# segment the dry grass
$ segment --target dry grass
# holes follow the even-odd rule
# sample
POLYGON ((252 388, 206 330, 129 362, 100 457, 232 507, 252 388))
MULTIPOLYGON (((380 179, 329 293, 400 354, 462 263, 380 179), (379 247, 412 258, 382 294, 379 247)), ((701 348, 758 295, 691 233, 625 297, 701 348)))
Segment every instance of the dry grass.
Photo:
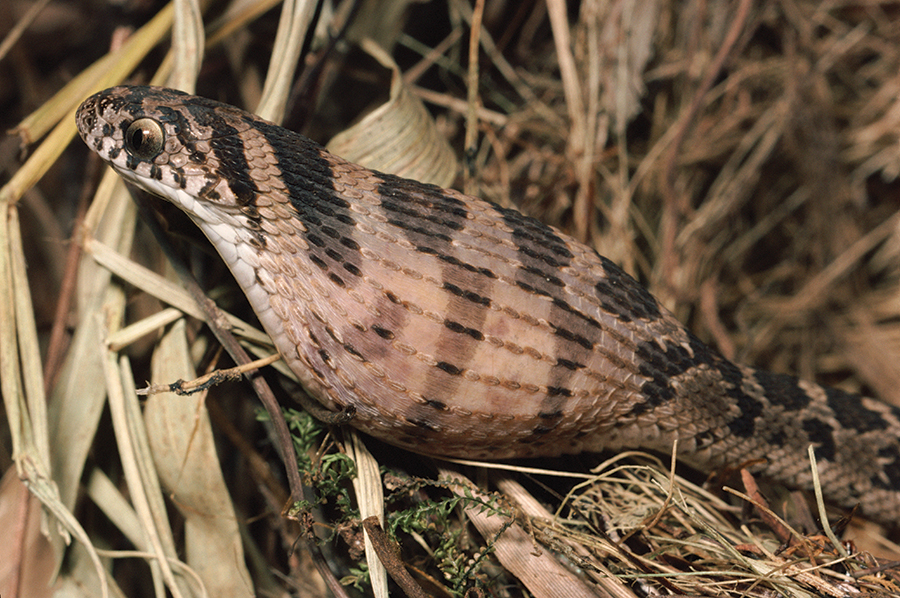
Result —
MULTIPOLYGON (((76 540, 57 585, 85 594, 151 595, 150 578, 173 595, 201 595, 199 579, 216 595, 325 595, 308 553, 290 548, 304 528, 279 515, 287 496, 281 466, 257 421, 248 385, 231 383, 212 390, 208 399, 137 402, 134 380, 166 382, 220 366, 218 348, 194 318, 202 314, 187 294, 158 276, 167 270, 113 176, 96 185, 98 167, 78 141, 68 151, 74 107, 90 90, 120 82, 177 79, 205 95, 260 109, 276 119, 287 96, 286 123, 322 142, 350 126, 370 95, 387 98, 390 82, 383 69, 352 47, 366 35, 393 52, 409 90, 424 98, 457 155, 472 157, 456 184, 558 226, 593 246, 634 274, 701 338, 742 362, 868 393, 900 406, 900 9, 888 2, 650 0, 485 2, 480 48, 469 46, 472 6, 461 1, 436 1, 404 9, 401 2, 362 2, 354 25, 341 29, 350 1, 321 16, 340 37, 332 48, 320 34, 302 63, 303 76, 265 76, 279 11, 227 12, 217 2, 204 17, 209 47, 202 62, 191 65, 192 51, 167 60, 170 15, 157 2, 53 1, 31 16, 32 0, 0 1, 0 90, 2 128, 18 130, 0 142, 0 199, 7 215, 0 225, 0 386, 5 408, 0 516, 13 541, 0 548, 0 595, 42 596, 63 545, 54 522, 48 544, 39 532, 41 503, 76 540), (97 546, 120 551, 105 577, 97 546), (467 68, 471 51, 478 50, 477 70, 467 68), (185 575, 182 560, 200 577, 185 575)), ((899 549, 876 526, 854 523, 842 545, 820 536, 797 498, 754 508, 737 494, 777 497, 777 488, 755 495, 755 481, 714 480, 705 491, 647 456, 606 463, 592 476, 583 460, 562 462, 588 481, 575 488, 567 478, 454 466, 435 477, 431 464, 376 445, 389 491, 387 513, 416 583, 434 595, 530 595, 885 596, 900 596, 899 549)), ((328 566, 349 581, 361 577, 359 518, 345 518, 355 501, 332 442, 305 429, 315 482, 333 501, 312 511, 314 532, 341 537, 324 550, 328 566)), ((252 319, 215 260, 200 252, 192 259, 219 304, 252 319)), ((289 66, 301 48, 295 40, 276 63, 289 66)), ((176 235, 196 235, 169 213, 176 235)), ((247 345, 264 355, 262 338, 249 333, 247 345)), ((186 26, 177 48, 197 39, 186 26)))

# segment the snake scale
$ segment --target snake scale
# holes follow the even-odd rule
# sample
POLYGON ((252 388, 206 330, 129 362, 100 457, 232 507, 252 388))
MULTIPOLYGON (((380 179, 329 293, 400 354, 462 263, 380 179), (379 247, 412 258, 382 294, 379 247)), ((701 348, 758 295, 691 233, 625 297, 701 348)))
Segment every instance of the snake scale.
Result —
POLYGON ((842 506, 860 505, 869 516, 893 526, 900 518, 900 409, 831 388, 731 363, 692 335, 648 291, 609 260, 550 226, 474 197, 363 168, 331 154, 307 138, 234 107, 169 89, 134 86, 110 88, 87 99, 77 112, 77 125, 86 144, 128 181, 177 205, 189 215, 221 254, 280 353, 311 395, 329 409, 355 408, 352 425, 387 442, 423 454, 484 459, 545 456, 633 447, 669 452, 677 438, 680 460, 706 471, 759 459, 763 475, 794 487, 812 487, 807 447, 813 444, 826 498, 842 506))

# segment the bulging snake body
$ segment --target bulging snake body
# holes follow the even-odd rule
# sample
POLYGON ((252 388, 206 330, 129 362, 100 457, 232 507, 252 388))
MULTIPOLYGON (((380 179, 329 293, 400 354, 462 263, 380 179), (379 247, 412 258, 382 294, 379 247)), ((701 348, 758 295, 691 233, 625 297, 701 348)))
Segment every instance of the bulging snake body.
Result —
POLYGON ((156 87, 116 87, 92 96, 78 109, 77 122, 83 140, 128 181, 176 204, 194 220, 225 260, 284 359, 313 397, 330 409, 354 407, 353 426, 393 444, 421 453, 481 459, 545 456, 634 446, 668 453, 677 438, 679 459, 705 470, 761 459, 765 476, 798 487, 812 487, 807 447, 814 445, 823 489, 830 500, 845 507, 860 503, 867 515, 890 524, 900 519, 900 410, 874 400, 729 362, 690 333, 639 284, 609 260, 558 231, 515 211, 454 191, 371 171, 340 159, 304 137, 228 105, 156 87))

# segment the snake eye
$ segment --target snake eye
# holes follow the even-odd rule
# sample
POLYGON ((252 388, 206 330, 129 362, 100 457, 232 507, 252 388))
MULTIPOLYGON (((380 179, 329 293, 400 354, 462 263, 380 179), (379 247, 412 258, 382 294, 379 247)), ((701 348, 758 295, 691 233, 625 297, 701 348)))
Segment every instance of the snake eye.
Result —
POLYGON ((124 139, 127 151, 139 159, 148 160, 155 158, 163 148, 164 138, 164 132, 160 124, 155 120, 148 118, 141 118, 130 124, 126 131, 124 139))

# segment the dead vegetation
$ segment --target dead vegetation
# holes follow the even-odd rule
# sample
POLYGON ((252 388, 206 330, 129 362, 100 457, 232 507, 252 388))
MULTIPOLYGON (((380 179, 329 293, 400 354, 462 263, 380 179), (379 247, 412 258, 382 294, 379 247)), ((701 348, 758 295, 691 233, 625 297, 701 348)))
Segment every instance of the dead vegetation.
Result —
MULTIPOLYGON (((732 359, 900 402, 900 5, 888 2, 662 0, 465 2, 459 0, 326 2, 308 48, 302 32, 282 47, 273 43, 280 17, 272 2, 209 2, 198 30, 187 16, 171 42, 172 11, 153 1, 0 2, 0 117, 11 134, 0 141, 0 289, 0 387, 5 407, 0 504, 6 546, 0 549, 0 595, 47 596, 49 577, 64 553, 61 529, 73 540, 55 588, 92 596, 205 595, 327 595, 314 561, 368 594, 378 573, 364 565, 361 520, 383 511, 390 541, 402 544, 387 569, 434 596, 900 596, 899 549, 876 525, 830 517, 846 541, 828 538, 801 498, 736 475, 708 480, 675 477, 664 456, 618 455, 589 474, 596 461, 583 458, 521 465, 571 471, 573 476, 433 463, 372 443, 379 464, 364 477, 367 450, 297 413, 288 418, 312 498, 281 517, 291 492, 249 384, 229 382, 191 399, 157 395, 141 403, 132 390, 147 380, 162 384, 231 365, 198 319, 204 315, 180 286, 161 277, 168 269, 115 177, 104 177, 74 135, 73 110, 90 91, 124 81, 196 86, 198 93, 254 109, 324 142, 359 121, 359 113, 389 100, 400 126, 410 122, 410 98, 424 98, 428 149, 449 141, 415 176, 447 182, 523 211, 581 238, 630 271, 700 336, 732 359), (368 37, 395 58, 397 73, 362 51, 368 37), (314 558, 297 540, 309 532, 323 540, 314 558), (469 44, 473 26, 481 43, 469 44)), ((218 304, 238 316, 253 320, 221 267, 204 249, 189 248, 193 267, 218 304)), ((175 238, 198 236, 177 214, 165 212, 175 238)), ((267 353, 262 336, 241 338, 252 354, 267 353)), ((399 143, 399 156, 427 154, 399 143)))

